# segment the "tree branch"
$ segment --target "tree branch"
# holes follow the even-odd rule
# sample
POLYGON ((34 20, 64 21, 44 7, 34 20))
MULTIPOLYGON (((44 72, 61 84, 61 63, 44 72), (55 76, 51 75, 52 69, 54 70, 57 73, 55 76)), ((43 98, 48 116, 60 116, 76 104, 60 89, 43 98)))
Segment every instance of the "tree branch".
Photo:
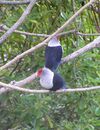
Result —
MULTIPOLYGON (((78 32, 76 29, 72 29, 74 30, 71 30, 67 32, 63 32, 58 34, 58 36, 62 36, 66 35, 73 34, 84 36, 100 36, 100 33, 88 33, 90 34, 78 32)), ((46 38, 50 36, 51 35, 43 34, 39 34, 35 33, 25 32, 17 30, 16 30, 13 32, 20 34, 26 35, 27 37, 27 35, 30 36, 45 37, 46 37, 46 38)), ((6 32, 3 30, 8 30, 9 29, 6 25, 2 25, 0 26, 1 28, 0 32, 1 31, 2 32, 6 32)))
POLYGON ((36 73, 33 73, 32 75, 20 81, 14 83, 14 85, 21 87, 22 87, 27 84, 32 82, 36 77, 36 73))
POLYGON ((17 1, 7 1, 3 0, 3 1, 0 0, 0 4, 13 5, 18 5, 25 4, 29 4, 30 2, 30 0, 17 1))
MULTIPOLYGON (((48 93, 51 91, 47 90, 37 90, 22 88, 18 87, 18 86, 7 84, 0 82, 0 85, 6 88, 6 89, 15 90, 28 93, 48 93)), ((100 86, 96 86, 94 87, 90 87, 82 88, 68 89, 62 89, 55 92, 57 93, 61 93, 74 92, 79 92, 88 91, 100 89, 100 86)), ((1 92, 0 90, 0 94, 3 94, 1 92)))
POLYGON ((31 0, 30 4, 29 4, 24 12, 17 22, 3 35, 0 37, 0 43, 1 45, 3 41, 4 42, 14 31, 16 29, 20 26, 30 12, 33 6, 36 2, 36 0, 31 0))
MULTIPOLYGON (((62 64, 74 59, 75 58, 88 51, 94 48, 99 47, 100 47, 100 36, 98 37, 93 41, 82 48, 81 48, 78 50, 67 56, 63 58, 62 57, 62 61, 61 64, 62 64)), ((0 70, 4 70, 2 69, 7 68, 6 65, 8 66, 8 64, 3 65, 5 66, 0 67, 0 70)), ((34 48, 35 48, 35 47, 34 46, 34 48)), ((19 56, 20 56, 20 55, 19 54, 19 56)), ((13 61, 13 60, 12 59, 12 61, 13 61)))
MULTIPOLYGON (((100 36, 97 38, 92 42, 80 49, 76 51, 62 59, 62 63, 61 64, 65 63, 75 58, 88 51, 94 48, 99 46, 100 44, 100 36)), ((27 84, 32 82, 36 77, 36 73, 33 73, 32 75, 22 80, 17 82, 15 80, 14 85, 21 87, 22 87, 27 84)), ((7 88, 1 88, 0 91, 0 93, 3 93, 11 90, 10 88, 10 90, 7 88)), ((0 87, 2 87, 1 85, 0 87)))
POLYGON ((75 34, 77 35, 84 36, 100 36, 100 33, 91 33, 87 34, 87 33, 76 32, 75 34))
MULTIPOLYGON (((47 44, 48 41, 54 36, 61 32, 67 27, 74 21, 74 18, 75 20, 77 16, 83 12, 83 10, 87 8, 97 0, 90 0, 90 2, 89 2, 80 9, 66 22, 65 23, 64 25, 57 29, 59 30, 56 31, 45 40, 39 44, 34 47, 33 47, 30 49, 21 54, 16 56, 15 58, 4 65, 5 66, 0 67, 0 70, 2 70, 9 67, 10 66, 18 61, 18 60, 31 53, 35 50, 41 47, 46 44, 47 44)), ((1 44, 8 36, 10 36, 12 32, 13 31, 17 28, 14 27, 14 29, 10 29, 6 32, 10 32, 8 31, 11 30, 9 35, 9 33, 4 34, 1 38, 0 41, 1 44), (4 35, 4 39, 2 39, 3 37, 4 35)))
MULTIPOLYGON (((8 84, 12 85, 22 87, 27 84, 32 82, 36 77, 36 73, 33 73, 32 75, 22 80, 15 82, 17 81, 10 81, 12 82, 8 84)), ((9 88, 5 88, 1 86, 3 85, 0 85, 0 94, 10 91, 12 90, 9 88)))
MULTIPOLYGON (((26 35, 27 37, 27 35, 30 36, 45 37, 46 38, 50 36, 51 35, 45 34, 39 34, 35 33, 25 32, 17 30, 16 30, 13 32, 20 34, 26 35)), ((72 30, 71 30, 67 32, 63 32, 58 34, 58 36, 61 36, 71 34, 76 32, 76 30, 74 29, 72 30)), ((4 32, 4 30, 8 30, 9 28, 5 25, 1 25, 0 28, 1 28, 1 32, 4 32)))
POLYGON ((93 41, 82 48, 81 48, 78 50, 67 56, 63 58, 61 64, 62 64, 74 59, 75 58, 88 51, 94 48, 99 47, 100 47, 100 36, 98 37, 93 41))

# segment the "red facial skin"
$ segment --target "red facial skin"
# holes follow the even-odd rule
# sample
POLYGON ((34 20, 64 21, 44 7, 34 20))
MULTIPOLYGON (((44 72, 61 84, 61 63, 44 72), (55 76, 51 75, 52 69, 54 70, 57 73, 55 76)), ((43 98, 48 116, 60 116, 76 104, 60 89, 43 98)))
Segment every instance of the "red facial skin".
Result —
POLYGON ((43 69, 41 67, 37 72, 37 77, 40 77, 43 71, 43 69))

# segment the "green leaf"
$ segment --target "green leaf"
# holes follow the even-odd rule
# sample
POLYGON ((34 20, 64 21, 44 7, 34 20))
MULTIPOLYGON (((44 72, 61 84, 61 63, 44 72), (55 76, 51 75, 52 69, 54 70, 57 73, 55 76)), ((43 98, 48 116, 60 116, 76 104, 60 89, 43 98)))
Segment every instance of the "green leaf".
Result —
POLYGON ((96 116, 100 116, 100 107, 97 107, 95 110, 95 112, 96 116))
POLYGON ((83 129, 86 130, 94 130, 94 126, 90 125, 85 128, 83 129))
POLYGON ((53 128, 53 124, 51 119, 47 114, 46 117, 48 121, 50 128, 53 128))

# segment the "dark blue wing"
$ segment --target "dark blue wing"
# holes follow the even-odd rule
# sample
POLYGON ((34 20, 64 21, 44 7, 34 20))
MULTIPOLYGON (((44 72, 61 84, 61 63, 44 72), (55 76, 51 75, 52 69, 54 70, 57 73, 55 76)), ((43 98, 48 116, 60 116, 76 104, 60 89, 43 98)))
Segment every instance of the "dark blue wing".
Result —
POLYGON ((47 45, 45 52, 45 67, 46 67, 52 70, 56 70, 61 61, 62 55, 62 47, 61 46, 55 47, 48 47, 47 45))
POLYGON ((61 89, 65 87, 65 81, 64 80, 59 74, 55 73, 54 75, 53 82, 53 87, 49 90, 53 91, 57 91, 55 90, 61 89))
POLYGON ((62 54, 62 47, 60 46, 59 45, 56 49, 56 60, 59 64, 61 62, 62 54))

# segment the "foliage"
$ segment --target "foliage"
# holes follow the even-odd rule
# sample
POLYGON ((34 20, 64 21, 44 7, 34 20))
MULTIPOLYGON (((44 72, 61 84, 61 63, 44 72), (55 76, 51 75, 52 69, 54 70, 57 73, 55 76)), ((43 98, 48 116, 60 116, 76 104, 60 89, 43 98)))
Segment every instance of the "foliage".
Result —
MULTIPOLYGON (((0 129, 3 130, 100 130, 100 91, 93 91, 95 92, 73 93, 60 94, 58 95, 53 93, 49 94, 35 94, 31 95, 18 92, 11 92, 0 96, 0 129)), ((82 0, 75 1, 71 0, 65 1, 67 0, 44 0, 37 3, 32 10, 30 14, 22 25, 17 29, 24 31, 30 32, 51 34, 75 13, 75 11, 82 7, 86 3, 82 0)), ((65 79, 69 88, 100 85, 100 49, 94 49, 69 62, 64 64, 59 67, 59 71, 65 79)), ((43 67, 45 61, 44 56, 44 52, 45 48, 41 48, 36 51, 30 55, 21 60, 16 64, 11 67, 0 74, 0 79, 5 82, 9 82, 12 80, 21 80, 35 72, 39 67, 43 67)), ((27 36, 13 33, 13 35, 4 42, 0 48, 0 65, 4 64, 19 54, 30 48, 34 46, 44 39, 39 37, 31 36, 27 36)), ((78 29, 78 31, 85 33, 97 33, 100 25, 99 13, 94 12, 90 9, 86 9, 67 29, 63 30, 66 31, 73 29, 78 29)), ((85 37, 73 34, 61 37, 61 41, 64 51, 64 56, 65 56, 84 46, 90 42, 97 37, 93 36, 85 37)), ((23 5, 19 6, 12 6, 4 5, 0 7, 0 24, 4 24, 10 27, 15 23, 27 6, 23 5)), ((26 87, 35 88, 40 87, 37 79, 31 84, 26 87)), ((97 9, 100 6, 95 5, 97 9)), ((2 34, 0 32, 0 37, 2 34)))

